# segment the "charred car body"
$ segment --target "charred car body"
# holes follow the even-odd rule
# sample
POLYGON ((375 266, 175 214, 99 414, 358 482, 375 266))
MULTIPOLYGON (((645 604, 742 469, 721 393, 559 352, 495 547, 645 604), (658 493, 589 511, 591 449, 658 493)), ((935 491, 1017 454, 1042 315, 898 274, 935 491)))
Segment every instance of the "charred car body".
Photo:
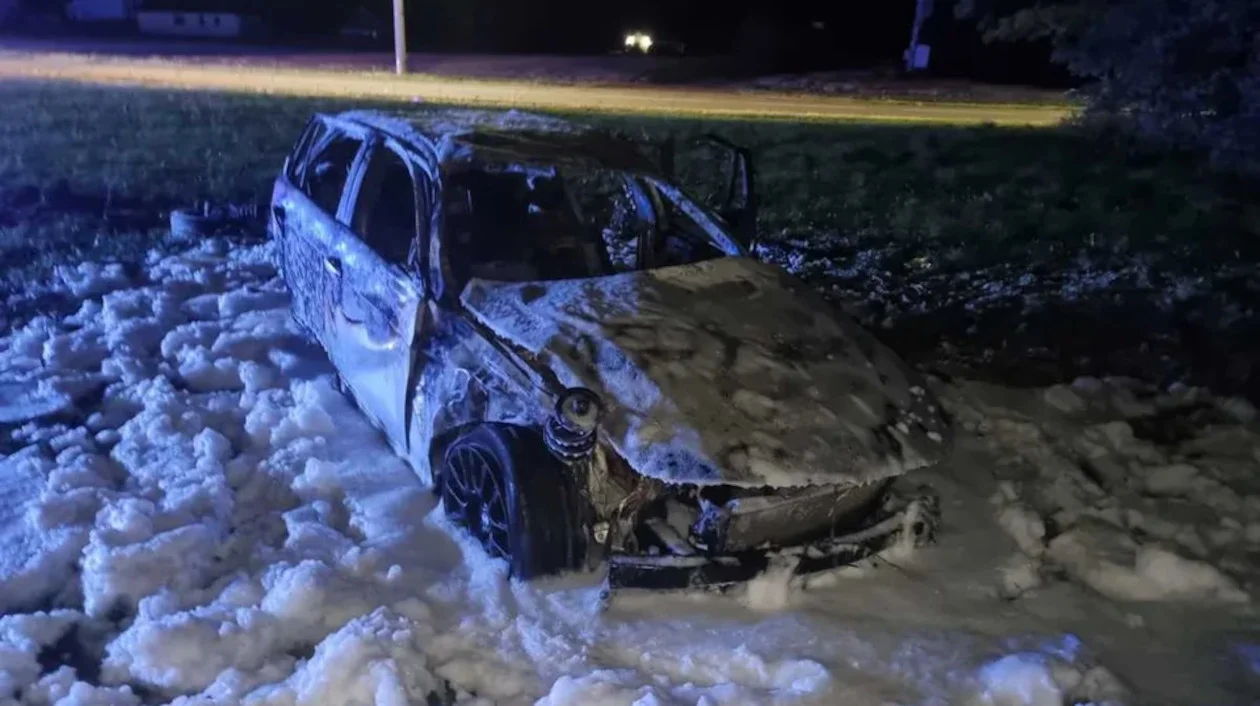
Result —
POLYGON ((559 120, 513 113, 443 111, 393 115, 358 112, 313 117, 276 180, 270 226, 297 320, 328 352, 345 390, 439 496, 448 516, 525 578, 608 563, 611 584, 677 587, 743 581, 780 558, 803 573, 847 563, 899 541, 929 539, 934 525, 934 500, 889 492, 894 477, 938 461, 948 444, 948 423, 923 384, 895 355, 784 272, 748 256, 756 210, 748 155, 724 143, 729 191, 726 207, 708 210, 671 183, 672 154, 559 120))

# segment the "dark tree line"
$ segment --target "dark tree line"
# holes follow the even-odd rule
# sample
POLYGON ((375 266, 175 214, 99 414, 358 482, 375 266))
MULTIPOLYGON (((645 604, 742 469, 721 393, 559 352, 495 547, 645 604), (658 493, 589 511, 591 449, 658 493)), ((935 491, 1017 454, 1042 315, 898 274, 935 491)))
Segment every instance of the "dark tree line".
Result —
POLYGON ((1050 40, 1054 59, 1088 82, 1084 90, 1091 115, 1115 121, 1145 137, 1177 146, 1203 150, 1223 165, 1260 173, 1260 0, 958 0, 954 13, 977 22, 988 40, 1018 42, 1050 40))

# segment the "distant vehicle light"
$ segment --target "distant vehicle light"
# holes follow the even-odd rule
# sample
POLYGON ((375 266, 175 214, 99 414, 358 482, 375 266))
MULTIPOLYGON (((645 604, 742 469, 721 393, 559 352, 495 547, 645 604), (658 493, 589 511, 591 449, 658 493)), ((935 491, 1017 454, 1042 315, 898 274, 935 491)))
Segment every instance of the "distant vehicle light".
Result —
POLYGON ((647 54, 653 45, 653 40, 649 34, 641 32, 633 32, 626 35, 624 45, 627 50, 637 50, 647 54))

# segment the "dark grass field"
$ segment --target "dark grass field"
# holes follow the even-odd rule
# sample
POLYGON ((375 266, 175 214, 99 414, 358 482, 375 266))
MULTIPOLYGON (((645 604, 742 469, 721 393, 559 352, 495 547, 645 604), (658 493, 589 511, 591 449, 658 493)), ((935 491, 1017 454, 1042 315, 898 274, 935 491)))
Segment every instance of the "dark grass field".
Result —
MULTIPOLYGON (((800 270, 914 353, 964 348, 974 339, 971 368, 1007 354, 1012 366, 1055 336, 1106 338, 1143 336, 1141 327, 1108 327, 1107 317, 1134 317, 1127 309, 1092 311, 1087 318, 1098 331, 1048 331, 1016 344, 1013 333, 1036 317, 1017 301, 1032 287, 1043 298, 1074 284, 1055 275, 1067 268, 1091 270, 1138 262, 1156 278, 1195 277, 1254 264, 1260 251, 1260 207, 1252 184, 1213 173, 1189 158, 1153 153, 1080 129, 698 120, 587 115, 577 118, 644 138, 693 137, 711 131, 750 148, 757 160, 761 202, 760 235, 800 270), (990 321, 968 306, 968 296, 986 296, 985 277, 1024 282, 1002 316, 990 321)), ((311 113, 372 105, 356 101, 13 81, 0 83, 0 256, 10 290, 62 263, 84 258, 133 258, 164 237, 164 213, 171 207, 200 201, 265 201, 289 145, 311 113)), ((1044 355, 1049 377, 1093 370, 1102 364, 1088 342, 1044 355)), ((1150 341, 1115 341, 1111 348, 1144 345, 1150 341)), ((1163 319, 1151 326, 1179 326, 1163 319)))
MULTIPOLYGON (((1214 176, 1191 161, 1131 150, 1061 129, 713 121, 587 116, 580 119, 649 138, 715 132, 752 149, 758 162, 763 205, 761 230, 768 238, 782 233, 837 232, 854 238, 874 237, 950 250, 963 261, 999 261, 1010 256, 1094 248, 1164 249, 1191 244, 1212 260, 1256 245, 1260 231, 1260 203, 1249 201, 1249 185, 1214 176)), ((7 203, 20 190, 29 198, 68 191, 84 199, 121 206, 147 201, 162 204, 200 199, 266 199, 274 173, 310 113, 364 106, 363 102, 14 82, 0 83, 0 184, 7 203)))

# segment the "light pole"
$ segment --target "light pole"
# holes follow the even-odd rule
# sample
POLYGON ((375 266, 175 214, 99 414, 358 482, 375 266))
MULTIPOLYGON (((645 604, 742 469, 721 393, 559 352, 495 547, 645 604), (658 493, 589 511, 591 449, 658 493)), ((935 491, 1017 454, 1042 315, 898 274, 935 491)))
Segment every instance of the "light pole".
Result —
POLYGON ((407 73, 407 59, 406 30, 404 10, 404 0, 393 0, 393 19, 394 37, 395 71, 399 76, 407 73))
POLYGON ((921 30, 924 24, 932 16, 934 9, 934 0, 915 0, 916 9, 912 29, 910 44, 903 56, 907 72, 927 68, 930 51, 930 45, 920 43, 921 30))

